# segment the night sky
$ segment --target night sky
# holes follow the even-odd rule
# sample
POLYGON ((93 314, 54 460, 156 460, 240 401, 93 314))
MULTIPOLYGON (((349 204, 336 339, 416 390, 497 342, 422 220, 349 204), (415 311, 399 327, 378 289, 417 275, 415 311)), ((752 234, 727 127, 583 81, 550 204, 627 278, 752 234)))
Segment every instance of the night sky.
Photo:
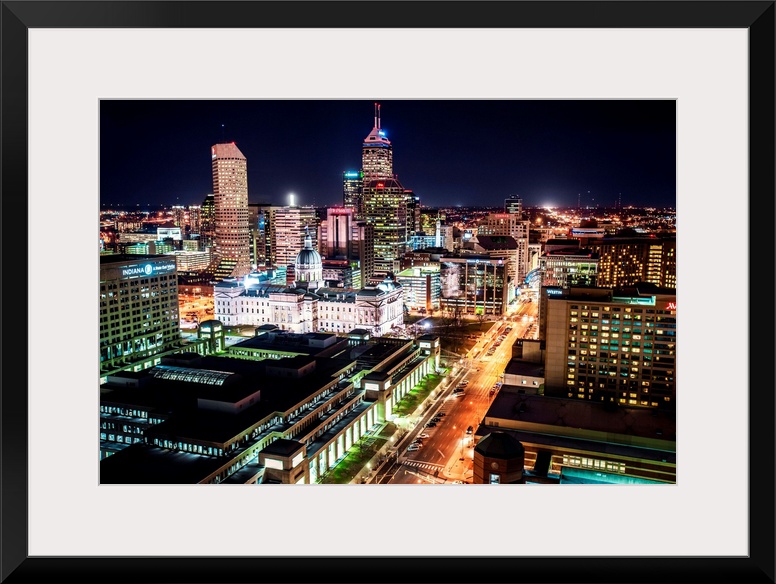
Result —
POLYGON ((676 207, 676 112, 674 100, 380 100, 371 100, 102 100, 100 107, 100 201, 102 206, 199 205, 212 189, 210 146, 218 142, 233 141, 247 158, 249 201, 288 205, 288 193, 296 194, 296 204, 323 206, 342 204, 342 171, 360 169, 362 142, 374 125, 374 102, 381 103, 381 124, 393 146, 394 171, 405 188, 412 189, 424 206, 498 206, 511 194, 520 195, 525 206, 576 206, 580 195, 582 206, 614 206, 620 195, 622 205, 676 207))

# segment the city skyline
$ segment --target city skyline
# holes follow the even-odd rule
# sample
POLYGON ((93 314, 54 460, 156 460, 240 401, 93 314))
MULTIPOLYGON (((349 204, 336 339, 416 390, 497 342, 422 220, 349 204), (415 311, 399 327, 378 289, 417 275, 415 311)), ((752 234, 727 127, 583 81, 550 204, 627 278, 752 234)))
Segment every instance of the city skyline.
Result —
POLYGON ((342 172, 361 168, 361 145, 374 126, 374 103, 381 104, 381 125, 394 149, 394 171, 403 185, 418 194, 422 206, 500 206, 508 195, 518 194, 527 206, 676 206, 676 138, 675 100, 373 100, 102 100, 100 108, 100 197, 102 208, 122 206, 197 205, 212 191, 209 151, 214 144, 234 141, 246 158, 250 201, 286 205, 292 192, 296 204, 320 206, 342 205, 342 172), (150 165, 146 159, 157 135, 166 141, 164 164, 150 165))

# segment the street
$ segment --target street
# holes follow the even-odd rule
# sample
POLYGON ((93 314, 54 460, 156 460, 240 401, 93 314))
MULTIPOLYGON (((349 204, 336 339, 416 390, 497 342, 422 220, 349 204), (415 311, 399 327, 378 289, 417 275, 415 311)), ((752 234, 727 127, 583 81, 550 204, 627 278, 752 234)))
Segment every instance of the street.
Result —
POLYGON ((419 420, 418 424, 395 447, 396 457, 390 456, 377 472, 377 484, 432 484, 462 482, 471 483, 473 450, 477 428, 495 395, 496 384, 501 382, 502 373, 512 356, 512 346, 518 338, 535 337, 536 303, 519 304, 516 314, 505 320, 499 321, 481 337, 467 355, 459 360, 457 372, 446 379, 441 386, 443 390, 419 420), (418 450, 407 451, 408 447, 420 434, 429 434, 418 450), (462 394, 453 393, 455 388, 466 385, 462 394), (433 418, 439 418, 434 426, 426 426, 433 418), (468 426, 472 426, 472 434, 467 434, 468 426))

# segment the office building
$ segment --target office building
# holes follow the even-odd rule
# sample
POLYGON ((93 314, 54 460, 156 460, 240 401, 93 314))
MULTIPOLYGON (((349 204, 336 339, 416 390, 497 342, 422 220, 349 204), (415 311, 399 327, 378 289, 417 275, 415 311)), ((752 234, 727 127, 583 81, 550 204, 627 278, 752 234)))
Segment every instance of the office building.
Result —
POLYGON ((173 219, 173 223, 174 227, 179 228, 183 233, 187 233, 188 231, 187 227, 189 226, 189 213, 186 207, 179 205, 175 205, 171 207, 171 212, 173 219))
POLYGON ((514 214, 522 218, 522 202, 521 198, 517 195, 511 195, 505 200, 504 209, 505 213, 510 214, 514 214))
POLYGON ((200 206, 200 211, 199 215, 200 227, 199 229, 200 237, 204 247, 214 247, 215 243, 215 198, 212 193, 207 195, 200 206))
POLYGON ((380 105, 375 103, 375 115, 373 128, 364 140, 362 147, 362 179, 364 183, 375 181, 394 179, 393 167, 392 145, 386 136, 386 132, 381 128, 380 105))
POLYGON ((203 251, 198 251, 182 250, 169 252, 166 254, 175 258, 178 272, 203 272, 207 270, 211 263, 212 259, 210 249, 203 251))
POLYGON ((233 142, 214 144, 211 149, 213 185, 215 209, 215 251, 219 264, 216 273, 224 277, 243 277, 251 272, 250 251, 250 235, 248 217, 248 201, 247 162, 245 157, 233 142))
POLYGON ((327 473, 363 440, 369 440, 382 423, 394 419, 394 406, 439 365, 439 339, 428 334, 416 339, 370 339, 368 335, 294 334, 268 329, 231 347, 227 356, 178 355, 140 373, 115 375, 100 387, 100 484, 310 484, 326 482, 327 473))
POLYGON ((664 289, 644 283, 635 286, 616 289, 606 288, 577 288, 543 287, 540 299, 540 337, 545 343, 545 395, 555 396, 620 406, 675 410, 676 386, 676 345, 677 337, 676 320, 677 310, 675 289, 664 289))
POLYGON ((429 267, 410 267, 397 273, 396 280, 404 290, 404 303, 408 310, 416 310, 429 313, 440 308, 441 290, 441 277, 440 268, 437 264, 429 267))
POLYGON ((393 273, 398 270, 398 261, 407 249, 408 240, 407 219, 407 207, 404 187, 396 179, 383 179, 364 183, 364 213, 366 220, 374 227, 374 273, 382 275, 393 273))
POLYGON ((190 237, 193 236, 197 236, 199 238, 201 231, 201 205, 193 205, 188 207, 189 227, 188 233, 190 237))
POLYGON ((629 286, 639 282, 648 282, 660 287, 676 289, 676 234, 662 236, 622 237, 605 237, 586 240, 586 247, 599 256, 598 285, 608 287, 629 286))
POLYGON ((297 255, 305 243, 305 236, 310 234, 313 244, 313 248, 317 248, 319 224, 315 208, 311 206, 277 206, 269 208, 270 220, 270 253, 273 266, 293 266, 297 255))
POLYGON ((353 224, 353 238, 351 244, 351 258, 358 261, 360 266, 362 287, 372 283, 375 271, 374 266, 374 225, 364 221, 358 221, 353 224))
POLYGON ((354 219, 359 220, 363 218, 362 194, 363 178, 363 171, 343 171, 343 206, 352 210, 354 219))
POLYGON ((362 196, 363 218, 374 227, 374 275, 385 276, 399 270, 398 260, 406 250, 409 233, 408 228, 414 223, 414 194, 403 187, 393 172, 392 145, 381 126, 379 103, 375 105, 375 116, 374 127, 364 140, 362 146, 362 169, 363 177, 362 196), (408 209, 412 211, 413 218, 408 221, 408 209))
POLYGON ((358 288, 369 283, 374 274, 374 226, 364 221, 355 221, 353 210, 345 207, 334 207, 327 209, 326 219, 320 224, 319 233, 319 250, 330 270, 338 271, 338 276, 325 276, 325 280, 338 279, 342 282, 351 281, 344 286, 358 288))
POLYGON ((517 272, 516 277, 519 281, 523 280, 529 271, 529 259, 528 250, 530 221, 522 219, 522 213, 510 212, 512 213, 498 213, 490 214, 478 225, 476 236, 488 235, 493 236, 510 236, 517 242, 517 272))
POLYGON ((513 237, 504 235, 479 235, 470 239, 465 248, 470 249, 479 254, 484 254, 493 259, 502 260, 506 268, 506 281, 507 303, 511 303, 515 297, 522 280, 519 275, 518 265, 519 261, 519 246, 513 237))
POLYGON ((351 288, 362 288, 361 270, 357 261, 330 259, 322 258, 323 278, 326 287, 351 288))
POLYGON ((249 203, 249 214, 250 250, 252 267, 254 270, 266 267, 268 263, 269 250, 270 248, 268 235, 269 233, 269 220, 271 204, 265 203, 249 203))
POLYGON ((180 339, 176 261, 174 257, 154 255, 129 255, 116 254, 100 256, 99 344, 101 376, 116 370, 135 367, 140 369, 155 364, 155 357, 179 346, 180 339))
MULTIPOLYGON (((548 245, 549 250, 544 253, 540 258, 541 286, 548 286, 565 288, 586 286, 591 287, 598 287, 598 270, 600 259, 597 254, 589 249, 574 247, 556 249, 548 245)), ((563 240, 550 240, 557 242, 563 240)))
POLYGON ((333 207, 327 209, 325 221, 320 224, 320 235, 319 250, 323 257, 330 259, 349 259, 351 256, 351 242, 353 238, 353 225, 354 213, 352 209, 347 207, 333 207))
POLYGON ((500 315, 504 314, 508 303, 507 274, 507 267, 502 259, 493 259, 486 255, 472 254, 458 257, 446 256, 440 259, 441 296, 440 300, 441 308, 455 314, 469 314, 500 315))

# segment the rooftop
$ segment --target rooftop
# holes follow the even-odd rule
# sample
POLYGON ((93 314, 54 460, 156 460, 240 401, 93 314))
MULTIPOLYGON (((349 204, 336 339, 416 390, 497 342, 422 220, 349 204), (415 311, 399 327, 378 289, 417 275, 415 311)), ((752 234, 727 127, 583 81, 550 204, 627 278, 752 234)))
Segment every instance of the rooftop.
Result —
POLYGON ((498 393, 486 415, 486 418, 512 420, 529 424, 533 427, 544 426, 544 430, 537 429, 537 432, 548 432, 552 428, 574 428, 609 433, 614 441, 614 434, 624 437, 633 436, 670 442, 676 442, 676 422, 674 413, 650 408, 631 408, 615 406, 581 400, 520 394, 503 390, 498 393))
POLYGON ((224 464, 224 460, 214 457, 169 450, 138 443, 102 460, 99 466, 99 483, 104 484, 195 484, 218 469, 224 464))
POLYGON ((519 375, 529 377, 544 377, 544 368, 543 364, 524 361, 513 358, 508 364, 505 370, 505 374, 514 375, 519 375))
POLYGON ((517 243, 514 238, 510 236, 492 235, 478 235, 476 238, 476 244, 487 250, 494 250, 517 249, 518 247, 517 243))

